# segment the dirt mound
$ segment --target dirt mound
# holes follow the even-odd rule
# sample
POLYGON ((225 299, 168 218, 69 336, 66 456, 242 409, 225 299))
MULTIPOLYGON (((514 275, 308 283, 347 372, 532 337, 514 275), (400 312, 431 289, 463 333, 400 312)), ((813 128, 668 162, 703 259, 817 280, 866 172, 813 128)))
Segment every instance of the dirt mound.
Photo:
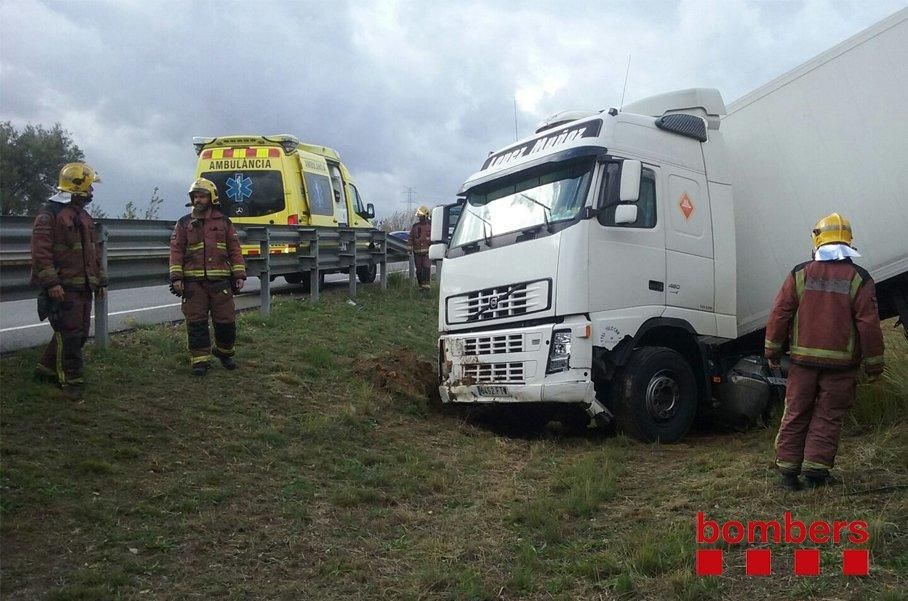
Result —
POLYGON ((414 351, 404 348, 396 348, 378 357, 366 359, 357 370, 365 377, 371 380, 376 387, 385 391, 393 396, 402 395, 426 400, 431 408, 440 406, 440 401, 437 378, 434 366, 429 362, 420 360, 414 351))

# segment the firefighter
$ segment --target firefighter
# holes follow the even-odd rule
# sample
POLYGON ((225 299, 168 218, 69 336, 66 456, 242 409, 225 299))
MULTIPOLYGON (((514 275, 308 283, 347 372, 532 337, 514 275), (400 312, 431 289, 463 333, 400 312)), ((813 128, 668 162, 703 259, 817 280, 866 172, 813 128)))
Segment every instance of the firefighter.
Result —
POLYGON ((831 483, 829 472, 833 466, 843 421, 855 398, 859 367, 863 362, 863 369, 869 380, 878 378, 884 367, 884 347, 873 281, 867 271, 851 261, 860 256, 852 245, 851 224, 839 214, 833 213, 819 221, 812 231, 813 260, 796 266, 787 277, 773 304, 766 329, 765 354, 771 368, 778 368, 783 349, 788 343, 792 365, 788 374, 785 408, 776 441, 776 464, 782 475, 781 485, 788 489, 800 489, 799 474, 803 473, 807 487, 814 488, 831 483))
POLYGON ((64 165, 59 174, 58 193, 41 206, 34 223, 31 242, 32 274, 31 282, 42 289, 38 299, 39 316, 42 320, 49 315, 53 336, 35 369, 34 376, 37 381, 52 382, 79 395, 84 384, 82 349, 89 335, 92 295, 104 296, 107 280, 101 264, 94 221, 85 208, 93 199, 93 184, 101 181, 97 172, 85 163, 75 162, 64 165))
POLYGON ((431 221, 428 208, 424 205, 418 208, 415 214, 417 220, 411 228, 409 236, 408 245, 413 255, 418 285, 420 290, 430 290, 431 262, 428 255, 429 247, 431 243, 431 221))
POLYGON ((246 275, 239 239, 232 223, 220 210, 217 189, 210 180, 199 178, 192 183, 188 192, 192 211, 177 222, 170 243, 170 280, 173 293, 182 298, 182 311, 185 317, 192 373, 197 376, 204 376, 210 367, 211 356, 217 357, 225 369, 232 370, 238 368, 234 358, 236 333, 234 293, 243 288, 246 275), (210 313, 213 324, 215 346, 211 347, 208 319, 210 313))

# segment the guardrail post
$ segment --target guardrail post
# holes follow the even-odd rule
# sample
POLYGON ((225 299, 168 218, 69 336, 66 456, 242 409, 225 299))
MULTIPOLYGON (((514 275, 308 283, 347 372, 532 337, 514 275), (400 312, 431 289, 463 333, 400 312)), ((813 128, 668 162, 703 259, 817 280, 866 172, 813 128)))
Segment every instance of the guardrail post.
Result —
POLYGON ((378 240, 381 255, 380 253, 381 283, 381 290, 387 290, 388 286, 388 274, 387 251, 387 234, 383 231, 376 231, 373 236, 378 240))
MULTIPOLYGON (((105 290, 105 294, 101 295, 96 294, 94 300, 95 324, 95 344, 100 348, 104 349, 108 348, 109 344, 108 301, 107 290, 105 290)), ((106 227, 102 222, 96 225, 100 256, 100 262, 103 273, 108 274, 108 231, 106 227)))
POLYGON ((319 229, 300 228, 298 231, 299 239, 299 243, 297 248, 298 260, 301 272, 308 272, 310 302, 314 303, 318 302, 320 293, 319 287, 320 279, 319 274, 320 252, 319 229), (309 252, 305 256, 302 251, 304 245, 308 246, 309 252))
POLYGON ((356 298, 356 230, 344 229, 338 231, 338 241, 340 244, 340 251, 338 255, 341 261, 341 264, 347 266, 347 274, 349 285, 348 293, 350 294, 350 298, 356 298))
POLYGON ((270 229, 266 226, 263 233, 263 238, 260 242, 260 256, 264 259, 259 273, 260 285, 260 312, 264 315, 270 315, 271 311, 271 294, 270 289, 271 285, 270 268, 270 229))

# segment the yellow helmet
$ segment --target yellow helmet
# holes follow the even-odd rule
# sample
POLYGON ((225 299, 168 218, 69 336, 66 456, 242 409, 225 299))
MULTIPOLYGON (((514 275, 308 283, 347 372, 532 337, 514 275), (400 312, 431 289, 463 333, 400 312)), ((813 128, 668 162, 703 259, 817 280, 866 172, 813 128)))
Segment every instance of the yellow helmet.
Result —
POLYGON ((416 214, 415 214, 417 218, 424 217, 428 217, 429 215, 429 210, 427 206, 423 205, 417 209, 416 214))
POLYGON ((191 201, 192 192, 205 192, 209 194, 212 204, 219 204, 217 189, 213 182, 205 178, 198 178, 190 186, 188 193, 191 201))
POLYGON ((815 249, 826 244, 837 243, 847 244, 851 246, 853 238, 851 225, 849 221, 837 213, 832 213, 817 222, 812 231, 812 238, 815 249))
POLYGON ((93 183, 102 181, 99 175, 89 164, 79 162, 65 164, 59 173, 58 190, 72 194, 83 195, 88 193, 93 183))

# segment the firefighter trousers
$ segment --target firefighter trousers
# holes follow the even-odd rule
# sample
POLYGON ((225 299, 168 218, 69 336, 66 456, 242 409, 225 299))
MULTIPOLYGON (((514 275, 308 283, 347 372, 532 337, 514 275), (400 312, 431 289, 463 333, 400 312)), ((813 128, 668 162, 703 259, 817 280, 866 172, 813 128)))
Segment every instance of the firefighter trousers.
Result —
POLYGON ((188 344, 191 364, 207 362, 211 360, 212 351, 208 321, 210 314, 214 327, 214 335, 215 341, 214 354, 220 356, 233 356, 235 352, 234 346, 236 337, 235 308, 233 294, 229 280, 200 281, 186 280, 184 286, 181 309, 186 320, 188 344))
POLYGON ((788 374, 785 404, 785 409, 776 439, 776 464, 783 473, 798 474, 803 470, 806 475, 824 476, 833 467, 841 430, 845 417, 855 400, 858 373, 856 369, 842 370, 832 370, 806 367, 793 364, 788 374))
POLYGON ((83 383, 83 360, 82 349, 89 336, 92 299, 92 291, 85 289, 65 288, 60 315, 51 324, 54 333, 36 368, 37 373, 53 378, 61 385, 79 385, 83 383))
POLYGON ((417 280, 418 284, 420 288, 428 288, 429 286, 431 270, 431 262, 427 253, 414 253, 414 262, 417 280))

